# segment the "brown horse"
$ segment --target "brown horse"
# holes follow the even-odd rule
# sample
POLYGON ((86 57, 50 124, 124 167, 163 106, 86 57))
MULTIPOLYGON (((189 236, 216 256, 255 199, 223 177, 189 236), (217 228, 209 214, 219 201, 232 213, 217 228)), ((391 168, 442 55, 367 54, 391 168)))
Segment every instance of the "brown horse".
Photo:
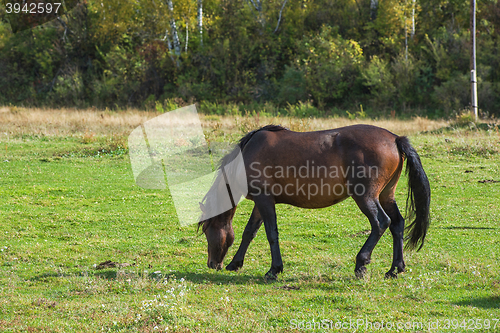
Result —
MULTIPOLYGON (((397 273, 406 271, 403 256, 403 241, 408 239, 407 248, 420 250, 423 245, 429 224, 430 185, 421 163, 419 156, 406 137, 398 136, 384 129, 367 125, 356 125, 330 130, 303 133, 291 131, 281 126, 269 125, 249 133, 240 140, 238 146, 221 160, 221 167, 226 166, 241 149, 248 188, 247 199, 254 201, 255 205, 243 234, 241 244, 235 256, 226 269, 235 271, 242 267, 247 248, 263 222, 270 247, 272 258, 271 268, 266 274, 266 279, 274 280, 283 269, 283 265, 279 245, 275 205, 281 203, 304 208, 321 208, 333 205, 351 196, 360 209, 367 217, 371 226, 371 233, 356 258, 355 274, 358 278, 364 276, 374 248, 388 227, 393 237, 393 263, 385 277, 397 277, 397 273), (403 168, 405 158, 407 162, 408 185, 407 218, 414 220, 407 227, 395 201, 395 189, 403 168), (405 239, 403 235, 405 230, 409 233, 405 239)), ((232 221, 236 208, 233 201, 233 208, 219 215, 206 219, 201 216, 199 224, 206 236, 208 244, 208 264, 210 268, 221 269, 223 260, 234 239, 232 221)), ((212 190, 221 190, 223 186, 218 185, 219 189, 211 189, 204 198, 201 208, 210 203, 212 190)))

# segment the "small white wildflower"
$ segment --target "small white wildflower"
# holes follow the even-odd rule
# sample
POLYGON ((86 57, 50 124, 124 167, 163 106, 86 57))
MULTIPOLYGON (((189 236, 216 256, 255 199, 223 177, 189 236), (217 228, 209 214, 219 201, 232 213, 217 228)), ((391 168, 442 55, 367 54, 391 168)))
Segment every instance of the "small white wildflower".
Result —
POLYGON ((180 282, 184 282, 185 281, 183 277, 182 279, 181 277, 180 282))

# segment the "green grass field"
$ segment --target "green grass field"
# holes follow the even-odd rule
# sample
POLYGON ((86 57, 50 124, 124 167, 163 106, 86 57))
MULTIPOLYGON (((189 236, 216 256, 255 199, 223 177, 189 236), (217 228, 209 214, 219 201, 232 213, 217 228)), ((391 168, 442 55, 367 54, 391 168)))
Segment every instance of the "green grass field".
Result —
MULTIPOLYGON (((205 236, 196 233, 196 225, 180 228, 168 191, 144 190, 135 185, 123 138, 116 138, 111 132, 91 135, 84 129, 73 135, 67 133, 50 135, 9 132, 5 129, 0 139, 0 332, 278 332, 308 331, 359 332, 381 331, 379 325, 392 325, 392 331, 409 332, 500 332, 500 137, 498 130, 466 129, 408 133, 420 156, 432 186, 431 225, 426 244, 420 252, 404 252, 408 271, 395 280, 383 279, 392 261, 392 239, 388 231, 376 247, 365 279, 359 280, 354 277, 355 256, 367 237, 368 222, 351 199, 321 210, 306 210, 280 205, 277 211, 284 270, 275 283, 266 283, 263 277, 270 266, 271 257, 264 230, 260 230, 249 250, 243 268, 238 272, 216 271, 206 268, 207 253, 205 236), (107 260, 126 265, 102 269, 95 266, 107 260)), ((252 207, 251 201, 243 201, 238 208, 234 222, 236 240, 225 261, 226 265, 235 253, 252 207)), ((400 207, 405 208, 406 178, 402 176, 397 193, 400 207)), ((241 133, 233 132, 231 138, 240 137, 241 133)))

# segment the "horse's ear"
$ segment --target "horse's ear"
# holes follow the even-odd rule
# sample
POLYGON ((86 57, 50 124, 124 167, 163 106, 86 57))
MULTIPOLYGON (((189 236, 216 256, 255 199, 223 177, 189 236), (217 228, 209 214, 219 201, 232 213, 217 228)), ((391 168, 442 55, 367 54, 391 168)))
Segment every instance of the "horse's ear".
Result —
POLYGON ((202 202, 199 202, 200 208, 200 209, 203 213, 207 212, 205 210, 205 207, 202 202))

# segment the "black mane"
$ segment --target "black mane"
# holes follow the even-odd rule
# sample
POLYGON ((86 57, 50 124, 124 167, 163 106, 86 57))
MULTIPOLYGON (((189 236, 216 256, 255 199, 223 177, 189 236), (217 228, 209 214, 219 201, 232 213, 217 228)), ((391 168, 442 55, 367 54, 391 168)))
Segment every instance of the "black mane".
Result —
MULTIPOLYGON (((239 141, 237 145, 231 152, 227 154, 219 161, 218 166, 219 170, 234 160, 237 156, 243 149, 253 136, 255 133, 262 131, 271 131, 276 132, 274 131, 290 130, 280 125, 268 125, 252 131, 248 133, 243 137, 239 141)), ((209 219, 198 222, 198 229, 203 226, 206 222, 211 220, 209 219)), ((206 203, 207 197, 211 191, 209 191, 205 196, 202 201, 202 203, 206 203)))
POLYGON ((231 162, 238 155, 239 151, 243 151, 243 149, 253 136, 255 133, 262 131, 271 131, 275 132, 276 131, 289 130, 289 129, 280 125, 268 125, 252 131, 248 133, 243 137, 239 141, 237 147, 230 152, 221 159, 218 164, 218 169, 219 169, 231 162))

